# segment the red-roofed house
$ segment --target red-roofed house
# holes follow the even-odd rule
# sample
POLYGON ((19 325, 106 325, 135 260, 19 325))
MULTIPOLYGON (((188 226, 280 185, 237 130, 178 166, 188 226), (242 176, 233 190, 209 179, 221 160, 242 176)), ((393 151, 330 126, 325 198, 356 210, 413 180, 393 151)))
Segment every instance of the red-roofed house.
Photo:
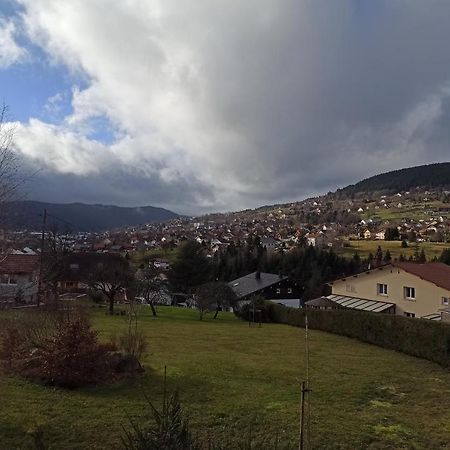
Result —
POLYGON ((450 305, 450 266, 440 263, 426 263, 422 264, 410 262, 394 262, 394 263, 379 267, 351 276, 336 280, 331 283, 333 299, 342 305, 357 309, 362 305, 367 305, 363 300, 390 304, 394 306, 395 314, 410 317, 417 317, 435 319, 439 319, 443 311, 448 309, 450 305))
POLYGON ((39 264, 39 255, 13 254, 9 254, 0 258, 0 304, 13 304, 34 303, 37 299, 38 285, 37 287, 39 264))

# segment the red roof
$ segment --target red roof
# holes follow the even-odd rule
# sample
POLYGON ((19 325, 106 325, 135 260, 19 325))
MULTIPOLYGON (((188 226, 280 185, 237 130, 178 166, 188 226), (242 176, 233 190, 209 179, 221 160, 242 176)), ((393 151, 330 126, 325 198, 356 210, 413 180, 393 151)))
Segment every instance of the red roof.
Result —
POLYGON ((0 257, 0 274, 26 274, 31 273, 36 270, 39 262, 39 255, 23 255, 9 254, 4 257, 0 257))
POLYGON ((442 263, 425 263, 421 264, 412 262, 396 262, 391 264, 409 273, 417 276, 436 285, 445 289, 450 290, 450 266, 442 263))

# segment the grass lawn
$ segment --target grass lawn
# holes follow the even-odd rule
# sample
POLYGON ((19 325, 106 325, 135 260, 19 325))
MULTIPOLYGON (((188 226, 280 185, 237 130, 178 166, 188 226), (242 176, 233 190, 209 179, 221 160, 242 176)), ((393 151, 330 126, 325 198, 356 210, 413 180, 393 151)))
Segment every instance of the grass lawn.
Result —
MULTIPOLYGON (((347 257, 352 257, 356 252, 363 258, 367 257, 371 252, 374 256, 379 245, 381 247, 384 253, 388 248, 392 258, 398 258, 403 253, 408 258, 414 254, 416 246, 413 242, 406 248, 401 248, 401 241, 368 240, 359 240, 357 241, 347 241, 348 247, 344 247, 335 249, 337 254, 347 257)), ((419 252, 424 249, 427 259, 430 260, 434 257, 439 257, 441 254, 443 249, 450 248, 450 243, 442 243, 422 242, 417 244, 419 252)))
MULTIPOLYGON (((196 311, 163 307, 156 319, 145 308, 140 323, 150 339, 150 349, 145 359, 146 373, 138 379, 108 386, 70 391, 34 385, 17 378, 4 375, 0 376, 0 449, 25 448, 30 439, 26 432, 36 427, 41 427, 52 449, 120 449, 121 424, 127 425, 127 414, 138 420, 146 412, 144 394, 158 405, 162 399, 164 366, 167 366, 169 388, 179 388, 184 409, 190 412, 192 428, 205 435, 213 433, 234 441, 245 434, 250 426, 256 436, 276 432, 295 449, 298 432, 300 384, 304 377, 304 330, 283 325, 265 324, 260 328, 250 328, 230 314, 221 314, 216 322, 209 318, 200 323, 196 311)), ((442 449, 450 447, 450 373, 432 363, 327 333, 312 330, 310 334, 311 412, 311 449, 442 449)), ((126 318, 122 316, 107 317, 103 310, 92 310, 93 322, 103 338, 126 326, 126 318)))
POLYGON ((376 203, 369 204, 369 209, 360 215, 362 219, 367 219, 376 217, 382 220, 400 221, 403 219, 424 220, 428 220, 439 217, 442 213, 445 217, 446 212, 440 212, 438 208, 446 208, 449 206, 439 201, 422 202, 418 201, 411 202, 407 200, 406 202, 399 199, 398 201, 393 204, 402 203, 402 207, 398 208, 394 206, 388 209, 381 207, 378 209, 374 209, 376 203))
POLYGON ((147 263, 151 259, 163 259, 167 260, 172 265, 178 258, 179 249, 171 249, 155 248, 157 249, 153 249, 142 251, 137 251, 130 254, 131 258, 131 262, 136 266, 147 263))

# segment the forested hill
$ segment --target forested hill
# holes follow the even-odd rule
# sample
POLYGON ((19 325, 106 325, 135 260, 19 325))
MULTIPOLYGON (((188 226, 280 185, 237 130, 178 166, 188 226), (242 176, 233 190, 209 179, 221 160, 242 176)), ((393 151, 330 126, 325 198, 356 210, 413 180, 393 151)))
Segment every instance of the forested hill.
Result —
POLYGON ((179 217, 179 215, 171 211, 161 208, 151 206, 135 207, 123 207, 108 205, 92 205, 80 203, 60 204, 47 203, 34 201, 22 201, 10 203, 7 212, 8 226, 13 229, 39 230, 42 225, 42 215, 45 208, 48 213, 48 225, 56 224, 60 230, 69 229, 74 232, 79 231, 99 231, 108 230, 120 227, 133 226, 153 222, 161 222, 179 217))
POLYGON ((427 188, 446 187, 450 187, 450 161, 443 163, 438 163, 397 170, 377 175, 363 180, 357 183, 338 190, 337 192, 348 194, 363 192, 370 192, 379 191, 394 192, 405 191, 418 186, 427 188))

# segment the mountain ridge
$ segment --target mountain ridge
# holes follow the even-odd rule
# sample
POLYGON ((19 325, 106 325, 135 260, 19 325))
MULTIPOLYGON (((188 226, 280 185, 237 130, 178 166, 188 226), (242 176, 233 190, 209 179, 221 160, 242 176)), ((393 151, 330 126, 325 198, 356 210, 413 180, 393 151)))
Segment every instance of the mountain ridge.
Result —
POLYGON ((115 205, 87 204, 81 202, 63 203, 54 203, 29 200, 11 202, 8 206, 8 226, 14 229, 40 230, 42 226, 42 215, 45 208, 48 214, 48 226, 56 226, 61 230, 67 229, 73 232, 96 232, 154 222, 162 222, 180 217, 180 215, 167 209, 153 206, 124 207, 115 205))

